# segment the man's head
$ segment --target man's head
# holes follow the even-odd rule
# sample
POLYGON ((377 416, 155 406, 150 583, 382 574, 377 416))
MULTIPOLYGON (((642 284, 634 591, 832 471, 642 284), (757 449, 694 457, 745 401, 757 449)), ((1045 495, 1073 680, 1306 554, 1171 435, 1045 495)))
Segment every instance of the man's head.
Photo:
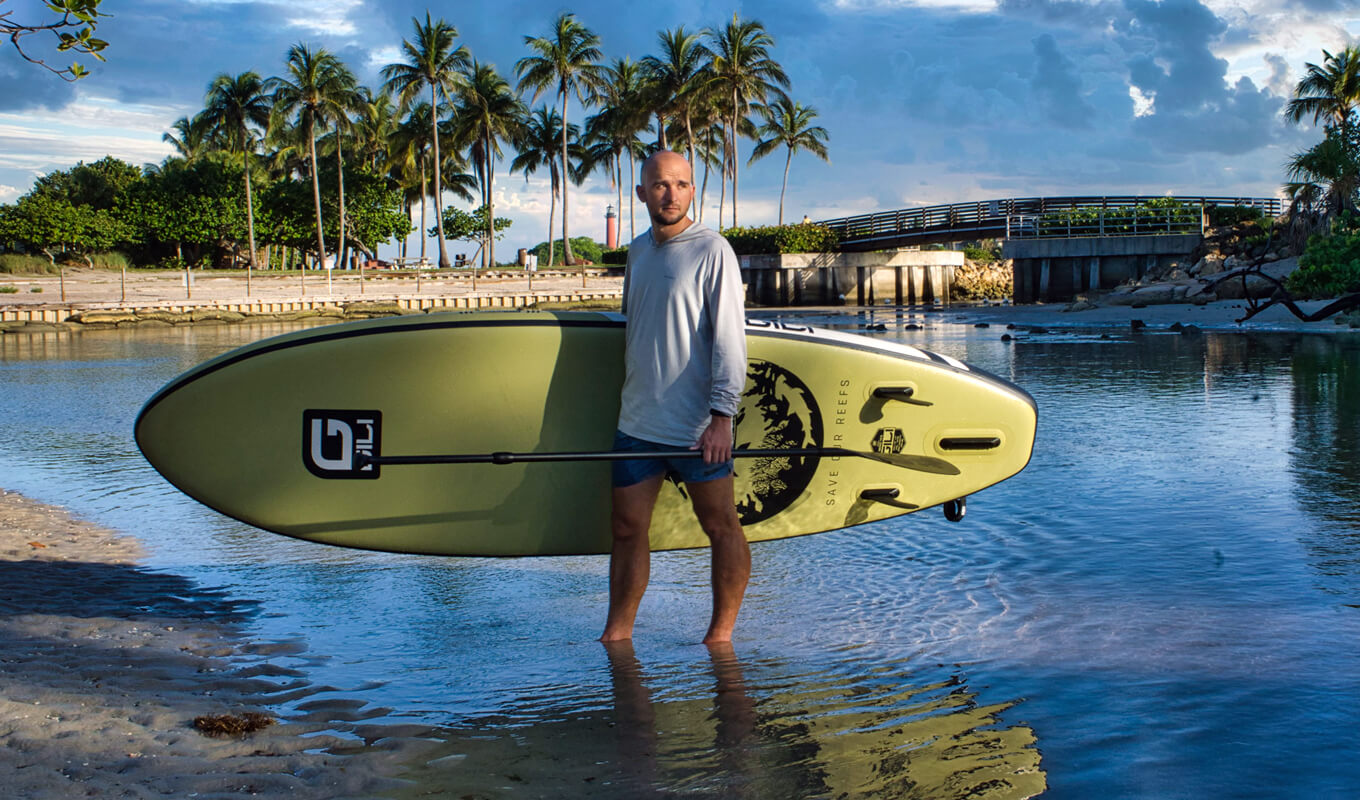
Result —
POLYGON ((663 149, 651 155, 644 163, 641 170, 641 182, 636 188, 637 197, 645 203, 654 228, 663 228, 676 225, 686 218, 693 199, 694 189, 691 166, 680 154, 663 149))

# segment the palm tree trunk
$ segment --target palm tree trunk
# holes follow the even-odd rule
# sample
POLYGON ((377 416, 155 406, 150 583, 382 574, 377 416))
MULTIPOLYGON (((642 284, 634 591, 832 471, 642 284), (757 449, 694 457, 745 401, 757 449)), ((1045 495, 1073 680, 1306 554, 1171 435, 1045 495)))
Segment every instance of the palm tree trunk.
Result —
POLYGON ((718 225, 718 230, 721 231, 722 227, 725 208, 725 202, 728 171, 729 153, 728 143, 729 139, 726 120, 724 120, 723 128, 722 157, 721 167, 720 198, 718 225))
POLYGON ((309 143, 315 210, 317 226, 317 235, 318 251, 321 264, 324 268, 326 256, 322 224, 322 214, 314 132, 309 130, 309 143))
POLYGON ((703 177, 698 199, 698 220, 702 224, 704 212, 704 198, 710 170, 709 162, 710 158, 711 135, 705 146, 705 155, 703 169, 703 177))
POLYGON ((337 128, 336 132, 338 193, 339 205, 339 238, 338 242, 339 256, 339 262, 335 268, 347 268, 348 248, 346 238, 346 218, 343 177, 343 162, 340 130, 337 128))
POLYGON ((440 156, 438 131, 437 94, 435 85, 431 83, 431 95, 433 146, 435 181, 435 189, 434 193, 439 252, 439 267, 444 270, 450 266, 442 225, 442 164, 440 156))
POLYGON ((490 131, 488 129, 486 149, 488 165, 487 170, 487 254, 487 260, 488 266, 494 269, 495 265, 494 246, 495 239, 494 234, 494 153, 490 131))
POLYGON ((421 174, 420 230, 419 228, 420 241, 420 257, 421 261, 425 261, 427 256, 426 249, 427 242, 426 199, 428 194, 427 179, 425 165, 425 160, 422 154, 420 166, 421 174))
MULTIPOLYGON (((630 208, 630 240, 636 238, 635 215, 635 208, 636 192, 629 192, 630 208)), ((634 156, 631 146, 628 150, 629 162, 629 171, 630 177, 636 174, 634 156)))
POLYGON ((778 224, 782 226, 783 213, 785 193, 787 185, 787 179, 789 171, 789 167, 791 162, 792 148, 789 148, 786 158, 786 165, 784 170, 783 181, 781 187, 780 203, 779 208, 778 224))
POLYGON ((245 168, 244 170, 247 208, 249 256, 248 263, 246 295, 251 297, 252 279, 252 274, 256 266, 256 248, 253 218, 253 207, 252 190, 250 178, 250 171, 249 152, 243 152, 245 168))
POLYGON ((665 120, 663 114, 657 110, 656 115, 659 133, 658 138, 658 147, 663 150, 668 149, 668 145, 665 128, 665 120))
POLYGON ((556 206, 556 200, 558 189, 558 184, 555 167, 550 167, 550 213, 548 223, 548 233, 547 240, 549 247, 549 256, 547 266, 550 270, 553 265, 555 252, 553 234, 553 229, 555 220, 556 206))
MULTIPOLYGON (((688 152, 691 169, 691 182, 694 178, 694 169, 696 153, 696 149, 693 136, 692 125, 690 116, 687 105, 684 118, 688 152)), ((696 197, 692 197, 690 214, 693 216, 696 197)), ((701 202, 701 197, 696 199, 701 202)))
MULTIPOLYGON (((569 176, 567 106, 568 95, 565 89, 562 93, 562 150, 561 154, 562 168, 562 188, 563 208, 562 212, 564 248, 564 266, 570 266, 573 260, 569 238, 569 176)), ((585 269, 582 265, 581 274, 583 288, 585 285, 585 269)))
POLYGON ((738 180, 739 160, 737 156, 738 124, 737 97, 734 88, 733 97, 733 118, 731 132, 731 144, 732 156, 731 160, 733 195, 733 227, 738 227, 738 180))

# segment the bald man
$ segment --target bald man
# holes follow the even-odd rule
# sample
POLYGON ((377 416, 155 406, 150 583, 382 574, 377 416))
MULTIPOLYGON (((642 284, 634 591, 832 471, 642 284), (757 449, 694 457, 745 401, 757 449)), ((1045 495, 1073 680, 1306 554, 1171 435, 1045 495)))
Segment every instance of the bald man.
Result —
POLYGON ((614 462, 609 614, 601 641, 631 640, 635 618, 649 579, 650 549, 648 530, 658 494, 667 474, 684 483, 699 523, 711 542, 713 610, 704 643, 730 642, 750 573, 750 553, 735 507, 733 480, 733 417, 738 409, 746 375, 744 296, 737 258, 721 234, 693 222, 688 215, 694 193, 691 165, 676 152, 659 151, 644 162, 636 194, 646 205, 652 227, 629 245, 622 310, 628 315, 625 356, 626 368, 615 447, 616 451, 702 450, 703 458, 621 460, 614 462))

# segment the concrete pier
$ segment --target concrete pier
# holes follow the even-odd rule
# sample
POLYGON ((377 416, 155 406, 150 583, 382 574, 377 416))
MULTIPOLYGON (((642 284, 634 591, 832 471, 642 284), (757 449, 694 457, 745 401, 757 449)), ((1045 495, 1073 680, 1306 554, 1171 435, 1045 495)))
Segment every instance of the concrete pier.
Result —
POLYGON ((1067 300, 1084 291, 1111 289, 1128 280, 1134 280, 1172 261, 1185 260, 1204 238, 1197 234, 1160 235, 1059 238, 1007 239, 1002 245, 1002 257, 1013 260, 1014 302, 1019 303, 1059 300, 1067 300))
POLYGON ((742 275, 749 303, 776 306, 826 305, 858 305, 947 303, 955 269, 964 265, 964 254, 958 251, 891 250, 887 251, 820 254, 753 255, 740 257, 742 275))

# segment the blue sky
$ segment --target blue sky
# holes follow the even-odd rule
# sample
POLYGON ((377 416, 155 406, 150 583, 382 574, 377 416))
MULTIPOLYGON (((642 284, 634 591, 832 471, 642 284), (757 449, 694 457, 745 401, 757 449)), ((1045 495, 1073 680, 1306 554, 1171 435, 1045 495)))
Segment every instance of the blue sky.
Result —
MULTIPOLYGON (((1190 193, 1276 195, 1286 158, 1321 137, 1311 126, 1285 125, 1280 110, 1307 63, 1352 43, 1360 29, 1360 0, 756 0, 700 0, 667 6, 590 0, 567 5, 549 0, 430 3, 402 0, 106 0, 107 64, 90 63, 92 76, 71 86, 0 50, 0 202, 26 192, 37 175, 110 154, 135 163, 158 162, 170 151, 160 138, 175 118, 198 111, 208 82, 219 72, 279 73, 287 47, 301 41, 335 50, 370 86, 425 9, 455 25, 472 54, 511 77, 526 35, 544 35, 556 14, 569 10, 600 36, 607 58, 648 55, 661 28, 719 26, 736 13, 762 21, 776 40, 774 54, 790 74, 793 98, 816 108, 830 135, 830 166, 806 154, 793 159, 785 218, 824 218, 920 204, 1058 194, 1190 193)), ((498 250, 529 246, 546 237, 547 180, 507 174, 502 166, 496 183, 497 211, 515 221, 498 250)), ((775 222, 783 158, 774 156, 746 168, 750 142, 743 144, 740 220, 744 225, 775 222)), ((603 239, 605 208, 615 193, 602 175, 572 191, 572 233, 603 239)), ((39 0, 8 0, 3 7, 20 17, 39 0)), ((717 191, 710 185, 707 222, 716 217, 717 191)), ((573 104, 568 116, 579 123, 583 112, 573 104)), ((647 226, 639 207, 637 231, 647 226)))

